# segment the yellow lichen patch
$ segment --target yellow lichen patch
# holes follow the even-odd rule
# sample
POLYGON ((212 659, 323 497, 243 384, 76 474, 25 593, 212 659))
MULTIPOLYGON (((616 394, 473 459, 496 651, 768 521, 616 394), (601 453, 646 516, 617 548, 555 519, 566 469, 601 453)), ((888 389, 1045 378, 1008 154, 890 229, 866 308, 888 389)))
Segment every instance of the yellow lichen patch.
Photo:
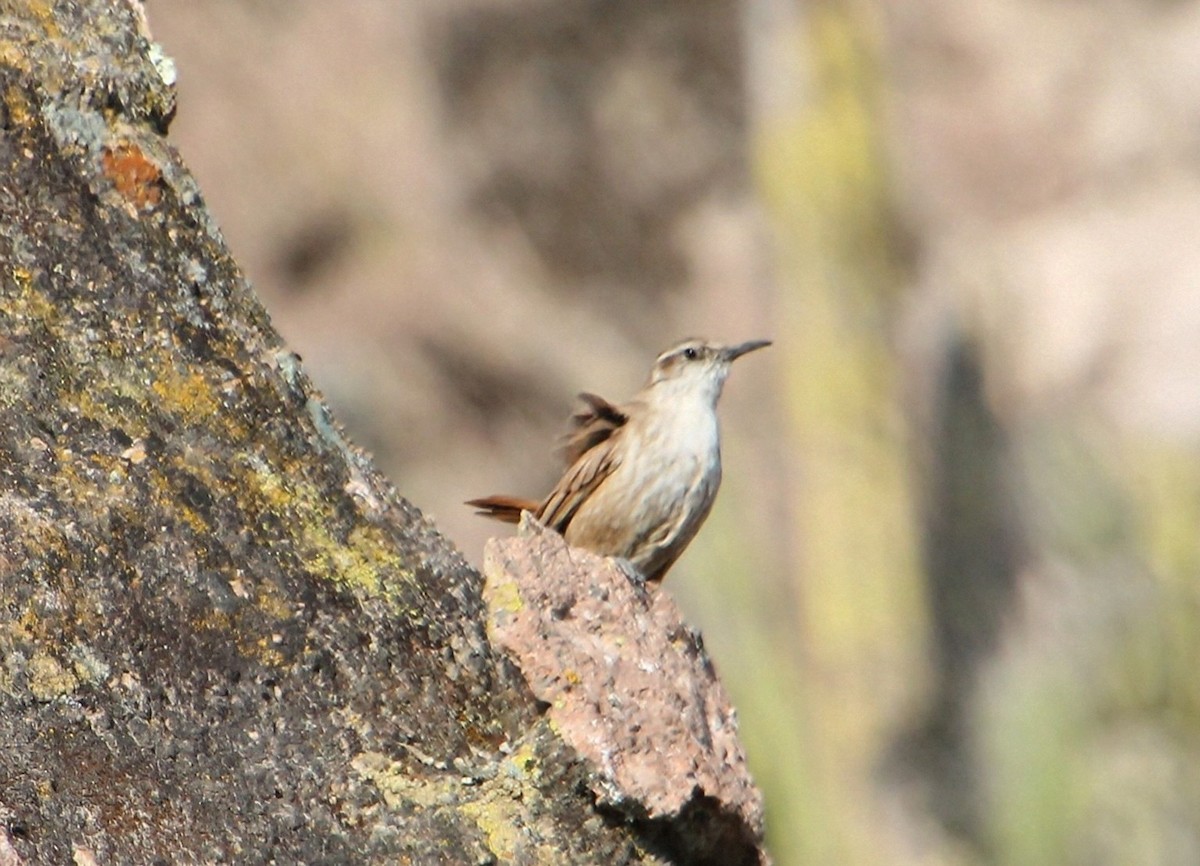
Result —
POLYGON ((232 623, 230 615, 224 611, 214 609, 205 611, 191 622, 196 631, 215 631, 227 634, 231 629, 232 623))
MULTIPOLYGON (((29 52, 16 45, 11 41, 0 41, 0 64, 6 67, 24 71, 28 71, 30 64, 29 52)), ((26 122, 21 126, 29 126, 25 115, 26 122)))
POLYGON ((429 780, 414 778, 407 773, 403 765, 378 752, 368 751, 355 756, 351 761, 351 767, 359 776, 375 785, 389 808, 413 805, 429 808, 452 802, 451 789, 454 785, 449 779, 429 780))
POLYGON ((42 650, 37 650, 28 663, 29 685, 31 693, 39 700, 48 701, 72 692, 80 683, 74 673, 68 670, 53 657, 42 650))
POLYGON ((217 632, 225 642, 233 641, 239 653, 249 659, 254 659, 265 666, 278 669, 285 666, 289 660, 280 649, 281 637, 273 633, 263 634, 261 623, 254 617, 246 616, 252 608, 243 608, 232 613, 217 609, 208 610, 193 620, 192 625, 197 632, 217 632))
POLYGON ((348 535, 348 546, 365 559, 370 559, 377 570, 385 570, 393 574, 400 572, 402 565, 401 559, 397 556, 392 540, 381 527, 370 524, 363 524, 354 528, 348 535))
POLYGON ((23 291, 28 291, 32 286, 32 272, 21 266, 15 266, 10 269, 11 276, 16 281, 23 291))
MULTIPOLYGON (((326 495, 299 474, 289 474, 286 466, 278 467, 256 457, 247 461, 249 470, 247 484, 256 495, 255 507, 299 528, 298 552, 307 570, 353 592, 382 597, 391 602, 398 601, 394 579, 405 575, 403 560, 396 554, 393 540, 383 528, 370 524, 356 526, 343 541, 329 528, 336 523, 333 508, 326 495)), ((402 611, 406 615, 414 615, 412 611, 402 611)))
POLYGON ((490 568, 485 562, 485 578, 487 582, 487 596, 489 607, 493 612, 500 611, 510 614, 519 613, 524 607, 524 602, 517 582, 513 580, 500 568, 490 568))
POLYGON ((26 560, 53 556, 62 561, 67 559, 70 552, 63 528, 53 522, 51 517, 39 511, 29 503, 10 498, 6 503, 7 516, 14 530, 14 536, 23 546, 21 553, 26 560))
POLYGON ((62 37, 62 32, 59 26, 54 4, 45 0, 28 0, 28 9, 39 22, 44 29, 45 36, 50 39, 57 40, 62 37))
POLYGON ((513 775, 535 777, 540 769, 540 765, 533 748, 529 743, 522 743, 506 760, 503 765, 504 769, 513 775))
POLYGON ((10 628, 11 632, 17 639, 30 640, 42 640, 45 636, 45 631, 41 619, 31 605, 27 605, 18 618, 12 622, 10 628))
POLYGON ((336 540, 323 523, 313 523, 304 528, 302 542, 305 551, 304 564, 312 571, 324 576, 349 589, 363 590, 372 595, 379 594, 380 580, 373 563, 358 552, 336 540))
MULTIPOLYGON (((5 96, 5 103, 11 123, 17 127, 28 127, 34 114, 22 90, 15 86, 11 86, 6 89, 5 96)), ((7 50, 3 55, 7 59, 8 54, 7 50)), ((9 45, 5 45, 6 50, 9 45)))
POLYGON ((530 752, 517 753, 504 763, 507 771, 477 782, 456 777, 414 778, 404 765, 378 752, 364 752, 352 759, 351 766, 362 777, 376 786, 388 807, 394 809, 417 807, 428 809, 445 808, 472 821, 483 837, 486 845, 498 862, 514 862, 518 855, 538 854, 533 863, 559 863, 555 849, 538 838, 539 834, 526 824, 527 811, 524 806, 528 793, 528 770, 537 763, 530 752))
POLYGON ((207 522, 197 511, 183 504, 177 504, 177 513, 182 522, 190 528, 195 533, 202 536, 211 530, 207 522))
POLYGON ((10 273, 20 289, 19 293, 0 295, 0 311, 18 320, 22 319, 38 321, 47 324, 56 321, 58 317, 57 311, 52 302, 41 292, 35 288, 34 273, 25 268, 19 266, 10 268, 10 273))
POLYGON ((255 658, 265 666, 279 669, 285 666, 287 660, 271 636, 264 636, 259 638, 254 642, 252 651, 246 652, 247 647, 243 645, 242 649, 244 653, 255 658))
POLYGON ((24 545, 24 562, 34 576, 34 595, 26 600, 18 616, 0 621, 0 658, 6 657, 5 646, 26 646, 31 644, 62 648, 68 641, 70 635, 90 627, 96 620, 96 603, 89 584, 76 577, 82 566, 81 554, 71 548, 57 528, 29 520, 21 520, 17 524, 24 545), (38 578, 47 579, 46 583, 38 583, 38 578))
POLYGON ((286 479, 273 470, 272 466, 256 461, 250 473, 249 480, 253 487, 263 500, 263 504, 270 510, 275 511, 283 510, 291 506, 296 498, 286 483, 286 479))
POLYGON ((325 525, 323 515, 316 513, 313 521, 306 525, 302 535, 306 566, 347 589, 365 592, 370 595, 392 598, 392 594, 383 579, 384 575, 398 573, 402 565, 387 536, 380 528, 368 525, 358 527, 350 533, 345 544, 333 537, 325 525))
POLYGON ((74 405, 82 417, 98 422, 107 428, 121 430, 132 438, 143 438, 149 433, 144 416, 121 408, 114 408, 108 401, 110 394, 94 387, 85 387, 72 394, 64 394, 62 401, 65 405, 74 405))
POLYGON ((204 376, 197 372, 180 373, 170 366, 162 370, 151 386, 158 399, 161 408, 193 424, 199 424, 210 420, 220 407, 213 392, 213 388, 204 376))
MULTIPOLYGON (((15 685, 12 673, 7 667, 0 667, 0 694, 15 696, 15 685)), ((5 652, 6 658, 9 654, 5 652)))
POLYGON ((291 620, 294 614, 291 606, 286 597, 275 584, 265 583, 257 586, 258 594, 255 602, 258 609, 271 618, 277 621, 291 620))
POLYGON ((352 591, 396 600, 384 577, 402 574, 403 564, 390 537, 382 528, 372 525, 361 525, 352 530, 343 542, 329 527, 336 521, 332 506, 318 488, 298 475, 289 475, 286 470, 255 458, 249 461, 248 487, 257 495, 256 509, 271 514, 299 528, 299 554, 307 570, 352 591))
POLYGON ((488 849, 500 862, 513 862, 516 858, 519 843, 528 835, 521 821, 521 811, 517 802, 511 796, 493 795, 462 803, 460 809, 462 814, 472 819, 485 838, 488 849))

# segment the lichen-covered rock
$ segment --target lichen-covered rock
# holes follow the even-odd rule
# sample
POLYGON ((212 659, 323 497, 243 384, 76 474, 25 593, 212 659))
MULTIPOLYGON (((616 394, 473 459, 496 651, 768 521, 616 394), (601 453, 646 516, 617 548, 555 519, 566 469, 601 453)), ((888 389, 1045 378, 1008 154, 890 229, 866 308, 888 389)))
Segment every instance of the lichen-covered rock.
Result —
POLYGON ((345 437, 250 291, 203 207, 197 186, 162 134, 175 108, 169 63, 147 35, 136 1, 0 4, 0 795, 0 862, 172 862, 655 863, 676 858, 641 829, 597 812, 574 754, 540 716, 527 688, 487 641, 480 577, 345 437))

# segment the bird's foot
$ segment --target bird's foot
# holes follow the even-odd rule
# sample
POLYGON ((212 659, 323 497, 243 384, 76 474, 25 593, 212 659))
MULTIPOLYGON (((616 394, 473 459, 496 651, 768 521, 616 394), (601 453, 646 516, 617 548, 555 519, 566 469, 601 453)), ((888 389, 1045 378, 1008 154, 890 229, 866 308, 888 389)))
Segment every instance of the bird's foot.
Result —
POLYGON ((623 557, 610 557, 617 567, 634 586, 645 591, 647 587, 647 578, 635 567, 631 561, 623 557))

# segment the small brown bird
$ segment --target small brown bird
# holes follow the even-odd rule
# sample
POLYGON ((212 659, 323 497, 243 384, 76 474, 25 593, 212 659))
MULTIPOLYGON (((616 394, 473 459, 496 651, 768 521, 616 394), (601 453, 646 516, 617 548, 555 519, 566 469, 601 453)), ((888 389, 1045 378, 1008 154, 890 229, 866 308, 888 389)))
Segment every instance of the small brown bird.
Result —
POLYGON ((568 469, 548 496, 540 502, 500 495, 467 501, 482 515, 514 524, 525 510, 541 522, 564 536, 568 544, 629 561, 647 581, 659 582, 691 541, 709 513, 721 480, 719 428, 716 407, 733 360, 771 343, 760 339, 729 347, 690 338, 661 353, 656 360, 645 388, 620 407, 590 393, 579 395, 586 407, 575 415, 563 449, 568 469))

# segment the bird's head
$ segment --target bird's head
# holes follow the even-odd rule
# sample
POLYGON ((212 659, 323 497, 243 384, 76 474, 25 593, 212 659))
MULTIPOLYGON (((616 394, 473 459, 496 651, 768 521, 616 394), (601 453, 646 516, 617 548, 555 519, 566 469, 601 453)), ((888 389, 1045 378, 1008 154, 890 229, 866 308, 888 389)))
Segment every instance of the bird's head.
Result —
POLYGON ((661 353, 656 360, 650 376, 650 386, 655 389, 683 390, 705 396, 715 404, 720 395, 731 365, 734 360, 752 351, 772 344, 766 340, 754 340, 731 346, 708 342, 701 339, 691 338, 682 341, 661 353))

